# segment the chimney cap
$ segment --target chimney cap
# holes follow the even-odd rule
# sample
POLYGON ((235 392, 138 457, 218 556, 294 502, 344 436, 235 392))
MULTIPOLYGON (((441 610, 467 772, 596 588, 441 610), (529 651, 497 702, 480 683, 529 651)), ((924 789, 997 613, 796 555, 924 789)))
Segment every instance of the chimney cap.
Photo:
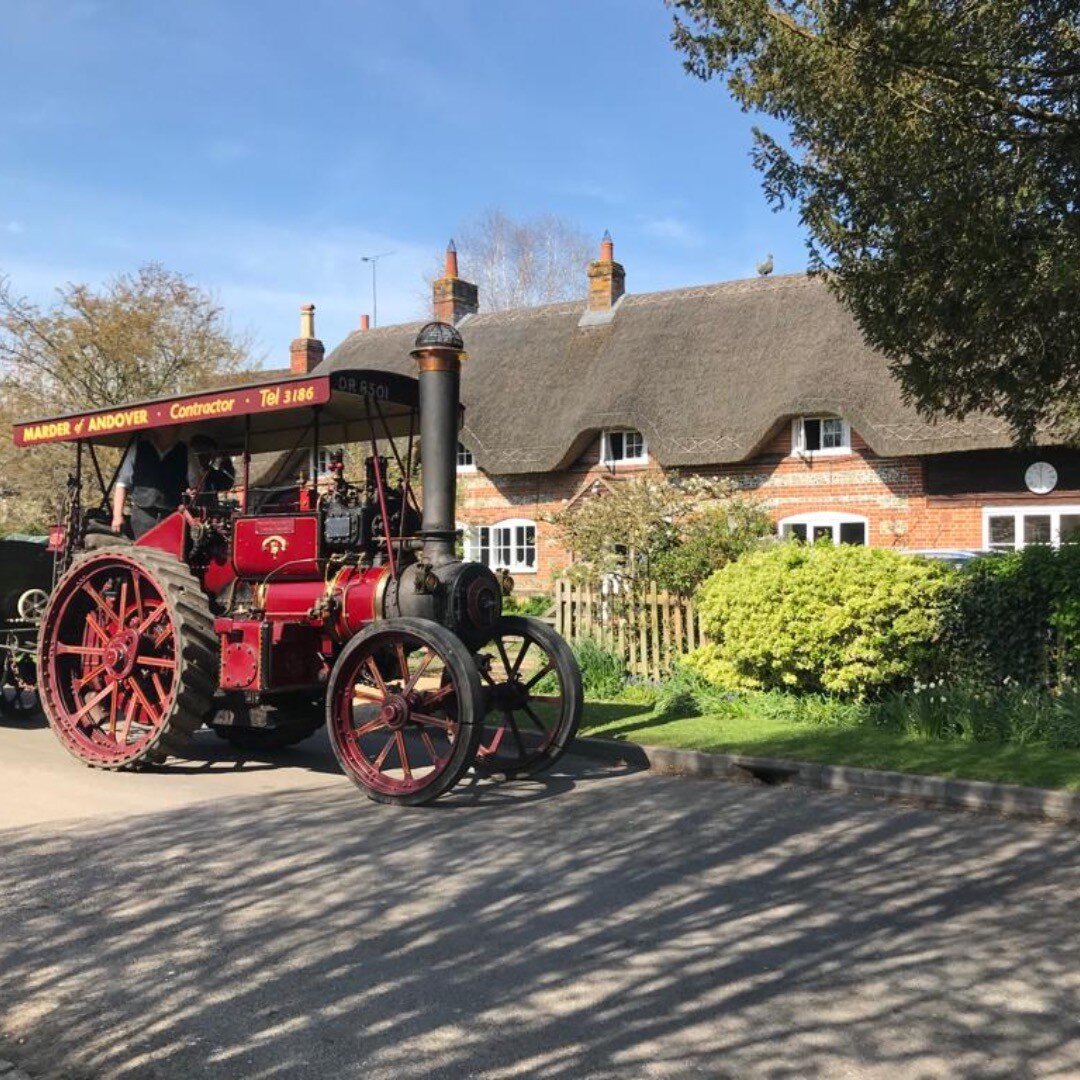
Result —
POLYGON ((434 349, 443 349, 464 352, 464 341, 459 331, 452 325, 445 322, 434 321, 426 324, 417 335, 412 355, 434 349))
POLYGON ((612 242, 612 237, 609 229, 605 229, 602 238, 602 242, 606 242, 608 243, 612 242))
POLYGON ((456 253, 457 251, 455 241, 451 238, 449 241, 446 249, 448 253, 456 253))

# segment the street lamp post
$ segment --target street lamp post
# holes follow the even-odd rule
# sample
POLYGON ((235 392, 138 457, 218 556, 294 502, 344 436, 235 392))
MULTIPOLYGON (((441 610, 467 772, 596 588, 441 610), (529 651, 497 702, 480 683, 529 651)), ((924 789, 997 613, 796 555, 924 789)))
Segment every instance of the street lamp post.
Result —
POLYGON ((372 327, 378 326, 377 319, 377 264, 379 259, 392 255, 395 252, 387 252, 369 256, 361 256, 361 261, 365 263, 370 263, 372 268, 372 327))

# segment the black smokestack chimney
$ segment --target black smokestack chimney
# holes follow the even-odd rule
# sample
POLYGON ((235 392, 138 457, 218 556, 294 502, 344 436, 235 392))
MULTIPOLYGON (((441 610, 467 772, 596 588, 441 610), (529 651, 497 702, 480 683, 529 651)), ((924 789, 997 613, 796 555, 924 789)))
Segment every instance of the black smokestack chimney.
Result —
POLYGON ((463 339, 454 326, 443 322, 431 322, 421 329, 411 354, 417 361, 419 373, 421 459, 423 500, 422 527, 424 561, 435 567, 455 560, 456 514, 456 459, 460 414, 460 378, 461 362, 465 356, 463 339))

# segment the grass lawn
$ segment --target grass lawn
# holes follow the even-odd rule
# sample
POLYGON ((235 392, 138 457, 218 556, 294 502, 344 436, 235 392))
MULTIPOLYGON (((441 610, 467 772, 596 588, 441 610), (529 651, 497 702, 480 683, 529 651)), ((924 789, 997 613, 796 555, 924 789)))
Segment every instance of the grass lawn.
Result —
POLYGON ((584 735, 688 749, 807 760, 843 765, 1080 791, 1080 750, 1057 750, 1045 746, 939 741, 883 729, 873 725, 823 726, 764 716, 717 714, 679 718, 656 718, 650 706, 592 701, 587 703, 580 733, 584 735))

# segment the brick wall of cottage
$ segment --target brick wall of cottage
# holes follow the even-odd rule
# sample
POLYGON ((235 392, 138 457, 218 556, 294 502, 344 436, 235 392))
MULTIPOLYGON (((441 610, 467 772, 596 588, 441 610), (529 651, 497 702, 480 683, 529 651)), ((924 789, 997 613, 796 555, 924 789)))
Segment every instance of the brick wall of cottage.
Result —
MULTIPOLYGON (((942 548, 978 549, 983 546, 983 507, 993 505, 1017 505, 1037 500, 1027 493, 928 496, 925 460, 917 457, 881 458, 872 452, 857 432, 852 431, 850 455, 801 457, 791 452, 791 424, 785 421, 756 457, 743 464, 693 470, 701 475, 725 477, 764 502, 774 520, 814 511, 845 512, 867 518, 871 546, 917 549, 942 548)), ((601 477, 611 478, 613 471, 600 463, 600 441, 597 437, 570 469, 548 474, 488 476, 479 471, 459 474, 458 520, 463 525, 490 525, 511 517, 533 519, 537 524, 537 573, 514 573, 519 594, 549 591, 553 577, 570 564, 570 554, 561 547, 553 529, 544 519, 559 511, 601 477)), ((1080 490, 1060 490, 1036 501, 1042 504, 1080 503, 1080 490)), ((660 471, 654 462, 648 466, 618 466, 617 477, 660 471)))

